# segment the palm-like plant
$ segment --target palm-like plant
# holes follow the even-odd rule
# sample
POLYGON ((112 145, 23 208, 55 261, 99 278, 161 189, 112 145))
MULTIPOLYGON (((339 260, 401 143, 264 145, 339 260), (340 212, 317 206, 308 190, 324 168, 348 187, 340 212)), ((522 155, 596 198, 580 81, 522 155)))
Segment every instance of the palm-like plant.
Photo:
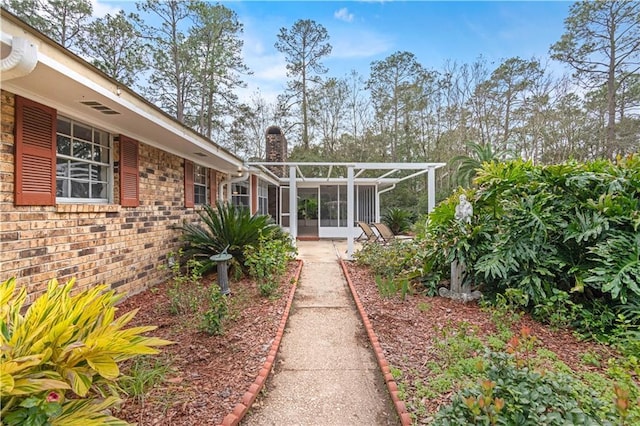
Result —
POLYGON ((204 271, 211 269, 215 264, 209 260, 210 256, 220 253, 227 248, 227 252, 242 264, 244 260, 243 250, 247 245, 257 245, 261 235, 265 237, 269 236, 277 226, 269 222, 269 217, 265 215, 252 215, 247 207, 240 207, 229 204, 218 202, 215 209, 209 205, 205 205, 203 209, 199 214, 202 223, 185 223, 181 228, 183 232, 183 239, 189 244, 184 254, 197 258, 202 262, 204 271))
POLYGON ((451 161, 452 165, 457 163, 456 176, 456 180, 459 185, 467 187, 472 181, 478 169, 480 169, 484 163, 489 163, 506 159, 511 156, 509 151, 505 150, 501 151, 494 151, 491 144, 481 144, 473 142, 467 142, 466 145, 471 154, 467 155, 461 155, 454 157, 451 161))
POLYGON ((406 231, 410 228, 411 224, 411 214, 409 211, 399 208, 389 208, 383 216, 382 220, 392 231, 396 235, 400 234, 406 231))

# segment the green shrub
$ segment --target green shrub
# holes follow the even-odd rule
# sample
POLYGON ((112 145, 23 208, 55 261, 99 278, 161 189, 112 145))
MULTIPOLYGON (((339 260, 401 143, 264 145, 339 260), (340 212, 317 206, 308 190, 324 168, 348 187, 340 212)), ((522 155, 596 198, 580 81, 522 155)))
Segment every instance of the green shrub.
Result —
MULTIPOLYGON (((169 302, 169 312, 174 315, 189 315, 196 316, 199 320, 201 329, 211 335, 218 335, 223 333, 223 323, 229 314, 228 298, 221 294, 219 285, 215 282, 207 284, 202 281, 202 263, 192 258, 187 261, 184 267, 176 259, 171 266, 172 280, 168 285, 167 294, 169 302)), ((177 256, 170 256, 178 259, 183 258, 181 251, 177 256)))
POLYGON ((166 340, 142 336, 156 327, 142 327, 124 328, 134 317, 136 310, 115 318, 115 304, 122 296, 102 285, 71 295, 75 279, 61 286, 55 279, 48 283, 47 290, 22 314, 26 297, 26 287, 16 292, 16 284, 13 278, 0 284, 0 352, 1 416, 3 424, 10 425, 75 425, 127 424, 111 416, 109 410, 120 402, 116 383, 120 376, 119 362, 142 355, 158 353, 154 347, 169 344, 166 340))
POLYGON ((419 258, 416 257, 420 248, 412 241, 395 241, 390 244, 386 245, 375 243, 365 243, 360 250, 354 253, 354 258, 357 264, 362 265, 369 266, 374 275, 378 275, 385 278, 402 278, 403 275, 409 276, 419 264, 419 258))
POLYGON ((221 293, 219 286, 214 282, 209 288, 208 307, 202 316, 201 327, 205 332, 211 335, 219 335, 223 333, 224 320, 229 316, 229 305, 228 298, 221 293))
MULTIPOLYGON (((614 162, 600 160, 584 164, 572 162, 558 165, 539 166, 520 160, 486 163, 477 172, 477 189, 460 190, 439 204, 431 213, 425 226, 419 227, 416 258, 423 264, 412 269, 432 287, 449 276, 451 261, 458 260, 466 265, 466 284, 480 288, 490 300, 512 288, 522 291, 528 298, 526 309, 534 313, 538 319, 560 326, 571 325, 585 335, 595 333, 598 339, 608 340, 614 327, 619 304, 633 306, 640 300, 640 197, 640 155, 636 154, 614 162), (463 192, 472 203, 475 211, 470 224, 461 224, 454 219, 458 196, 463 192), (589 314, 592 308, 606 313, 601 321, 589 314), (563 319, 558 310, 567 314, 563 319)), ((624 316, 630 329, 640 324, 637 316, 624 316)))
POLYGON ((198 211, 202 224, 192 223, 182 224, 183 238, 188 244, 185 254, 190 257, 194 257, 203 264, 203 273, 214 268, 216 264, 208 259, 213 255, 218 254, 226 249, 240 264, 244 264, 244 250, 246 246, 257 245, 261 235, 268 236, 277 226, 269 222, 269 217, 265 215, 251 215, 250 211, 246 208, 218 202, 215 209, 209 205, 204 205, 202 210, 198 211))
POLYGON ((444 407, 436 415, 433 425, 465 425, 488 424, 521 425, 592 425, 601 424, 602 408, 604 404, 593 395, 589 388, 568 374, 547 372, 543 374, 518 366, 513 356, 508 354, 489 352, 485 357, 485 377, 477 386, 464 390, 454 397, 450 405, 444 407))
POLYGON ((257 245, 245 247, 245 266, 247 266, 250 276, 256 279, 260 291, 263 296, 271 296, 277 291, 279 283, 280 277, 285 273, 288 262, 294 259, 296 254, 296 250, 289 236, 280 234, 275 239, 268 236, 261 236, 257 245))
POLYGON ((203 295, 203 289, 201 285, 202 273, 202 264, 198 261, 194 259, 189 259, 183 267, 180 261, 184 256, 181 250, 177 255, 169 254, 169 257, 173 258, 173 262, 170 267, 172 276, 171 281, 168 285, 167 294, 169 301, 169 312, 174 315, 190 313, 197 313, 199 309, 203 295))
POLYGON ((392 232, 396 235, 406 232, 412 226, 411 219, 411 212, 400 208, 389 208, 382 217, 382 221, 390 228, 392 232))
MULTIPOLYGON (((487 349, 481 359, 476 364, 478 382, 474 385, 464 387, 452 400, 450 404, 440 409, 433 424, 440 425, 474 425, 478 424, 525 425, 610 425, 614 424, 627 425, 636 424, 640 418, 640 405, 635 404, 639 396, 639 390, 632 376, 633 366, 627 365, 634 360, 609 359, 608 378, 598 373, 576 373, 558 359, 556 354, 543 348, 537 348, 537 340, 528 327, 522 327, 520 334, 511 338, 502 352, 495 352, 487 349)), ((463 373, 473 376, 468 370, 470 363, 463 373)))

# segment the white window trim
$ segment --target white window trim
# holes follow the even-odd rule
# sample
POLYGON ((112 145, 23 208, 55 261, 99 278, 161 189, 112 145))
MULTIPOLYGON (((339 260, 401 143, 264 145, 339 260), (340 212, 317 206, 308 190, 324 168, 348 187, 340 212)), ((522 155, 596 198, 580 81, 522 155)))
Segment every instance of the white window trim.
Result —
MULTIPOLYGON (((56 204, 112 204, 114 199, 114 148, 114 135, 109 131, 103 128, 88 123, 83 120, 79 120, 63 114, 56 114, 56 163, 58 158, 73 160, 78 160, 87 164, 93 164, 108 167, 106 183, 107 185, 107 198, 89 198, 67 197, 60 197, 56 196, 56 204), (58 133, 57 122, 58 119, 68 120, 71 123, 76 123, 97 130, 104 132, 108 135, 109 143, 108 142, 109 155, 109 159, 107 163, 102 163, 91 160, 80 160, 75 157, 57 153, 57 137, 58 133)), ((57 177, 56 175, 55 185, 57 189, 57 177)))

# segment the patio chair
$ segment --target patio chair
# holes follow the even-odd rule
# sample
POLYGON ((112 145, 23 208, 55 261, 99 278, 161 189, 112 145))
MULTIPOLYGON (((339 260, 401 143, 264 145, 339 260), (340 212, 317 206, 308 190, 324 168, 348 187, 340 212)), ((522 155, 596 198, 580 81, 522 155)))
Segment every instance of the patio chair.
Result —
POLYGON ((365 240, 369 242, 373 242, 377 241, 379 237, 378 236, 373 230, 370 225, 364 222, 357 222, 357 225, 362 229, 362 233, 361 234, 356 240, 356 241, 365 240))
POLYGON ((394 241, 406 241, 411 240, 414 238, 409 236, 395 235, 387 225, 383 223, 372 223, 373 227, 375 228, 379 235, 378 239, 382 240, 385 244, 394 241))

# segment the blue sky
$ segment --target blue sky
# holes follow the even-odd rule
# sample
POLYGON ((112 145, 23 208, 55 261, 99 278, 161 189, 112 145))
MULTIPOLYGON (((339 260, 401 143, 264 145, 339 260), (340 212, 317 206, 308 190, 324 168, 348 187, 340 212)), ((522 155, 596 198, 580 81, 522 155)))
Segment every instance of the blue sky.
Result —
MULTIPOLYGON (((261 95, 270 100, 283 91, 286 83, 286 64, 283 56, 274 47, 280 27, 290 28, 298 19, 311 19, 327 28, 333 48, 332 54, 323 62, 329 69, 328 75, 342 77, 354 68, 363 76, 368 76, 372 60, 382 60, 397 51, 411 51, 426 68, 441 69, 446 60, 454 60, 460 63, 472 62, 482 54, 495 67, 504 59, 516 56, 527 59, 536 57, 546 62, 549 46, 560 38, 571 2, 561 1, 500 2, 470 1, 300 1, 222 1, 224 5, 235 11, 244 26, 244 62, 254 71, 254 75, 245 77, 249 87, 242 93, 242 98, 259 88, 261 95)), ((135 11, 134 2, 101 0, 93 0, 95 13, 99 15, 122 8, 127 11, 135 11)), ((555 70, 560 64, 550 64, 555 70)))

